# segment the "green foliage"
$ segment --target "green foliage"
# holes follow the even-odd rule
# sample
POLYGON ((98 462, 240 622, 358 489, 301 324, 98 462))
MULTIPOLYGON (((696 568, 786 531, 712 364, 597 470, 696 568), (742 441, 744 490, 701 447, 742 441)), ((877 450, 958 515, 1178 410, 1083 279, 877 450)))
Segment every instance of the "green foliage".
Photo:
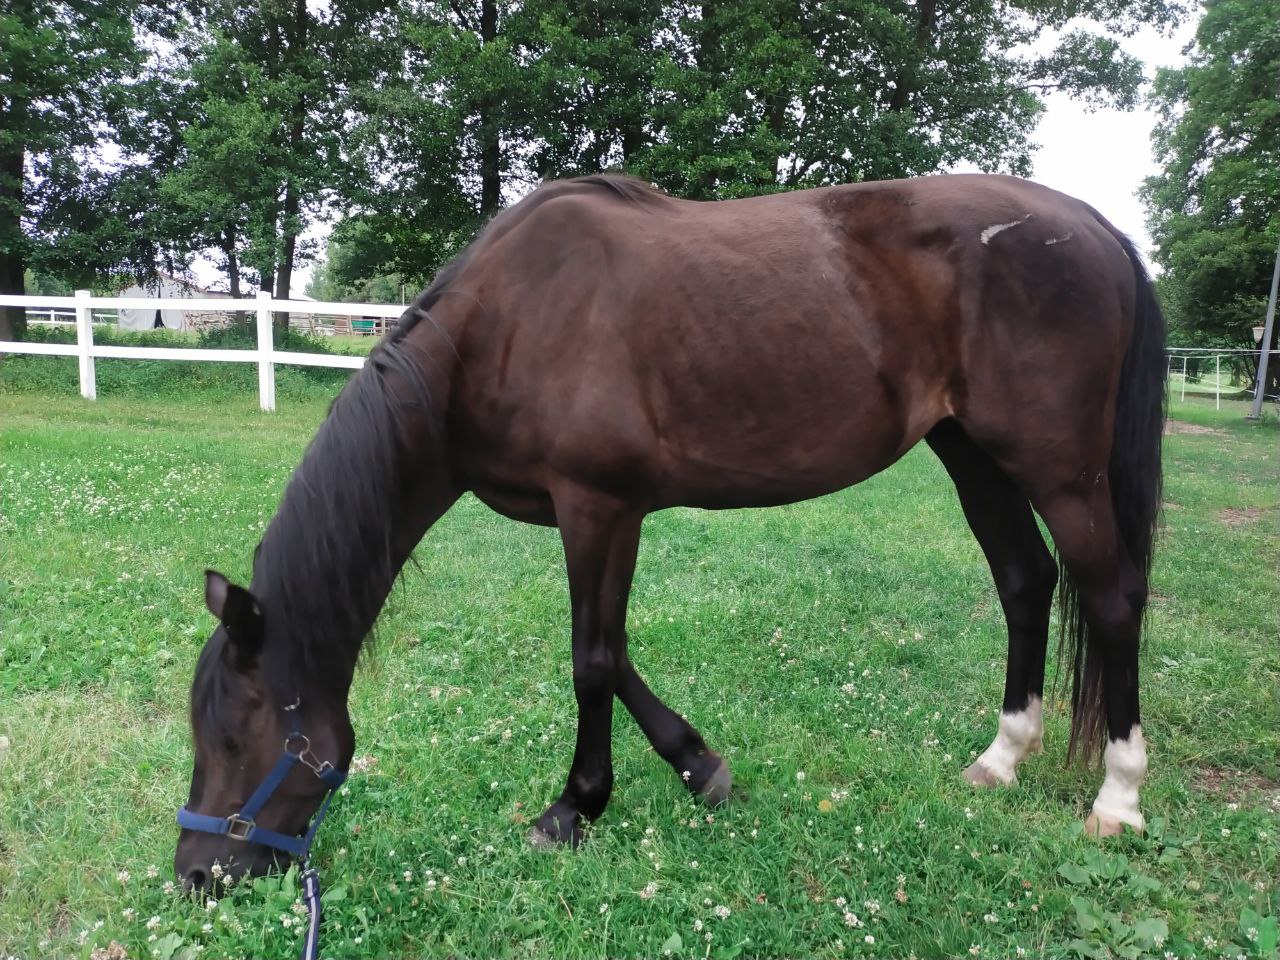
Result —
MULTIPOLYGON (((250 363, 202 362, 97 358, 95 362, 96 380, 100 397, 128 397, 140 400, 162 397, 174 403, 194 393, 214 394, 228 398, 255 398, 258 387, 256 366, 250 363)), ((0 365, 0 393, 46 393, 63 397, 78 395, 78 371, 76 358, 12 355, 0 365)), ((256 329, 250 324, 192 334, 174 331, 127 331, 104 325, 95 326, 94 342, 103 345, 237 349, 253 349, 256 345, 256 329)), ((287 401, 329 396, 349 378, 352 372, 341 368, 276 366, 277 398, 287 401)), ((273 338, 276 349, 310 353, 334 352, 332 338, 318 337, 276 327, 273 338)), ((34 342, 75 343, 74 328, 35 326, 29 328, 26 339, 34 342)))
POLYGON ((417 292, 417 285, 410 283, 407 291, 404 279, 399 274, 385 274, 369 277, 366 272, 369 265, 352 255, 358 246, 343 241, 337 237, 331 237, 326 245, 324 256, 316 265, 306 289, 307 295, 321 301, 367 303, 400 303, 417 292))
POLYGON ((1253 346, 1252 326, 1261 325, 1280 231, 1280 101, 1276 79, 1280 72, 1280 23, 1273 0, 1217 0, 1206 7, 1187 66, 1159 71, 1150 100, 1161 117, 1154 135, 1155 151, 1163 173, 1147 180, 1143 190, 1158 263, 1165 269, 1160 289, 1177 342, 1208 345, 1253 346))
POLYGON ((493 198, 515 199, 542 178, 624 169, 685 198, 715 199, 827 184, 929 173, 964 160, 987 170, 1026 173, 1030 164, 1030 136, 1047 90, 1061 90, 1095 104, 1133 105, 1141 78, 1140 65, 1121 51, 1114 37, 1144 23, 1169 24, 1183 11, 1176 3, 1060 2, 1020 4, 1018 16, 992 0, 967 5, 963 15, 951 15, 931 0, 911 6, 868 0, 827 3, 761 0, 670 5, 644 0, 619 0, 583 5, 562 0, 422 2, 401 6, 389 45, 404 66, 388 65, 364 95, 353 141, 369 172, 351 217, 338 225, 338 236, 349 249, 347 282, 391 272, 423 282, 494 212, 493 198), (1045 55, 1025 52, 1044 29, 1064 27, 1074 16, 1090 28, 1071 30, 1045 55))

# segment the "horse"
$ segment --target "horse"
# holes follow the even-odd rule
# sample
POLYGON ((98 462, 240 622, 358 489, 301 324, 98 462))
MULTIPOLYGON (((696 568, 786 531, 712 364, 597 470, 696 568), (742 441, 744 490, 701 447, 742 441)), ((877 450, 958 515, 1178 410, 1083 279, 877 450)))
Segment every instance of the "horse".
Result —
POLYGON ((613 783, 610 732, 615 697, 691 792, 715 805, 731 795, 731 771, 695 728, 654 694, 628 656, 625 620, 643 517, 671 506, 717 509, 782 505, 839 491, 887 468, 923 440, 942 461, 989 566, 1008 627, 1008 667, 995 740, 962 774, 977 787, 1015 785, 1019 763, 1041 748, 1046 653, 1054 589, 1060 601, 1060 655, 1072 687, 1069 759, 1102 756, 1106 772, 1085 827, 1101 837, 1144 826, 1138 795, 1148 767, 1139 713, 1139 647, 1161 488, 1161 435, 1165 414, 1164 321, 1134 245, 1089 205, 1027 180, 995 175, 950 175, 845 185, 716 202, 686 202, 626 176, 599 175, 546 183, 495 217, 411 304, 330 406, 257 547, 248 588, 208 570, 204 600, 218 623, 199 656, 190 693, 194 762, 187 812, 225 830, 180 830, 174 868, 189 889, 210 884, 216 862, 231 876, 279 867, 281 848, 244 841, 253 829, 296 839, 330 793, 322 774, 348 768, 355 746, 347 699, 359 653, 401 569, 425 533, 465 491, 511 520, 558 527, 567 566, 577 732, 565 788, 532 827, 535 844, 576 846, 607 805, 613 783), (263 779, 250 817, 234 812, 263 779), (1057 550, 1047 548, 1035 516, 1040 516, 1057 550))

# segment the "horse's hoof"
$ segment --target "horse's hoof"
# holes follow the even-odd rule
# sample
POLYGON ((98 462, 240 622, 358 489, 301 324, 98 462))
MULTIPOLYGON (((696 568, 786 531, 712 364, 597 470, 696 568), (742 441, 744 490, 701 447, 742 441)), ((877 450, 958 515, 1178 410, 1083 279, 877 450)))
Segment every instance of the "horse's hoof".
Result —
POLYGON ((720 806, 729 800, 732 789, 732 776, 729 766, 722 758, 717 767, 705 783, 696 791, 696 795, 706 804, 713 807, 720 806))
POLYGON ((534 849, 542 851, 553 851, 559 849, 565 844, 560 840, 535 825, 530 831, 528 837, 528 843, 534 849))
POLYGON ((536 849, 554 849, 565 846, 577 848, 585 837, 582 816, 558 801, 538 819, 529 836, 529 843, 536 849))
POLYGON ((964 770, 963 777, 972 785, 984 788, 993 788, 1010 785, 1016 782, 1016 777, 1010 781, 1001 780, 992 770, 979 760, 964 770))
POLYGON ((1086 819, 1084 825, 1085 834, 1093 837, 1102 838, 1121 835, 1127 826, 1138 833, 1142 833, 1142 825, 1134 825, 1100 814, 1094 811, 1086 819))

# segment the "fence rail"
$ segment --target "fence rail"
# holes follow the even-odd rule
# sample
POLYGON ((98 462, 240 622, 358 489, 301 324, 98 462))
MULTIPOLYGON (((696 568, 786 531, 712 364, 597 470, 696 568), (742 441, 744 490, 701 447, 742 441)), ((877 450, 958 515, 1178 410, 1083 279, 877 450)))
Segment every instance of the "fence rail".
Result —
POLYGON ((375 317, 381 320, 399 318, 406 308, 402 305, 374 304, 348 304, 332 302, 278 300, 263 292, 254 298, 179 298, 93 297, 89 291, 76 291, 73 297, 0 295, 0 306, 16 306, 50 313, 72 311, 77 332, 76 344, 35 343, 0 341, 0 353, 78 357, 80 392, 86 399, 96 399, 97 391, 94 361, 98 358, 251 363, 258 365, 260 407, 265 411, 275 410, 275 366, 279 364, 359 370, 364 365, 365 357, 274 350, 272 320, 273 313, 375 317), (245 350, 119 346, 93 343, 94 310, 122 308, 197 311, 243 311, 256 313, 257 347, 245 350))

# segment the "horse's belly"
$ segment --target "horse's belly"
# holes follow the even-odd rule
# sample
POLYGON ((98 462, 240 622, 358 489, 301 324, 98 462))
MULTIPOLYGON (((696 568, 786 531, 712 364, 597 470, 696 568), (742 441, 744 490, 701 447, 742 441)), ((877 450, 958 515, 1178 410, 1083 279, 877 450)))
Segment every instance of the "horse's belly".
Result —
POLYGON ((691 429, 689 424, 664 436, 662 456, 663 499, 675 503, 714 509, 776 505, 814 498, 856 484, 891 465, 919 441, 928 427, 912 423, 929 417, 908 417, 902 408, 879 397, 832 396, 828 402, 802 408, 781 402, 769 413, 744 409, 716 430, 691 429))

